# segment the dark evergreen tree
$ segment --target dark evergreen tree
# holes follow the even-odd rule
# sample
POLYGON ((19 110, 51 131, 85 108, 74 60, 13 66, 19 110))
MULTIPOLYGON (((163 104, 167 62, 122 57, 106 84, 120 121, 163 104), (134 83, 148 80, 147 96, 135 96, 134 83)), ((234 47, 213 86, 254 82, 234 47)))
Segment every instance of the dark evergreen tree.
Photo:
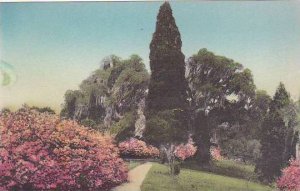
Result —
POLYGON ((274 181, 276 177, 280 176, 282 167, 286 164, 291 156, 287 156, 286 152, 291 152, 291 145, 286 141, 289 139, 292 126, 287 124, 291 123, 285 120, 284 111, 289 105, 291 102, 289 94, 281 82, 270 104, 270 110, 266 118, 262 128, 261 146, 261 150, 262 156, 258 161, 255 169, 259 172, 261 179, 265 181, 270 183, 274 181))
POLYGON ((184 56, 181 50, 182 44, 179 31, 176 25, 169 2, 165 2, 160 8, 157 18, 156 29, 150 45, 150 61, 151 75, 148 95, 146 101, 146 129, 144 135, 145 139, 153 144, 160 146, 166 153, 171 169, 171 175, 174 171, 174 150, 176 144, 187 141, 188 137, 188 99, 187 92, 188 86, 185 77, 185 67, 184 56))
POLYGON ((181 109, 186 110, 187 106, 187 83, 185 77, 185 67, 184 56, 181 50, 182 44, 179 31, 176 25, 174 17, 172 15, 172 11, 169 3, 165 2, 160 8, 157 18, 156 29, 155 33, 153 34, 153 38, 150 45, 150 59, 151 77, 149 87, 149 91, 147 99, 147 111, 161 111, 171 109, 181 109))

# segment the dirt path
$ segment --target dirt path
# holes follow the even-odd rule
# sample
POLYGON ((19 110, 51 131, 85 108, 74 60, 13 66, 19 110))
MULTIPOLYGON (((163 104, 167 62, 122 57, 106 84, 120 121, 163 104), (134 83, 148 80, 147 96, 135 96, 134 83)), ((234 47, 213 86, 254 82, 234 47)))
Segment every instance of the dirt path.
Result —
POLYGON ((113 189, 112 191, 139 191, 141 190, 140 187, 141 186, 143 181, 146 176, 152 165, 152 163, 151 162, 147 162, 147 163, 140 165, 129 171, 129 179, 128 177, 129 182, 127 183, 125 183, 113 189))

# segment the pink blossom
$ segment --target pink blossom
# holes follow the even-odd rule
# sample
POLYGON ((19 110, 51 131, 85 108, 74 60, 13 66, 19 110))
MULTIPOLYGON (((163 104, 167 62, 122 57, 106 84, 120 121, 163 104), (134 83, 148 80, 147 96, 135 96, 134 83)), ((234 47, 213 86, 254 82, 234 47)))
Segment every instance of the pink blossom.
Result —
POLYGON ((222 160, 223 158, 221 154, 221 150, 220 147, 211 147, 210 152, 211 155, 213 160, 222 160))
POLYGON ((193 143, 192 139, 189 139, 188 143, 184 144, 180 144, 180 145, 176 147, 174 152, 175 156, 181 160, 185 160, 185 159, 190 157, 194 155, 196 153, 197 149, 198 148, 194 146, 194 141, 193 143))
POLYGON ((2 191, 17 189, 21 189, 25 184, 30 186, 35 190, 59 190, 63 191, 76 190, 107 190, 127 180, 127 168, 123 160, 119 158, 119 153, 118 148, 114 146, 112 138, 101 134, 95 131, 89 130, 73 121, 69 120, 60 120, 58 116, 27 110, 23 110, 0 117, 0 138, 2 146, 0 150, 0 190, 2 191))
POLYGON ((122 156, 128 157, 141 158, 154 158, 159 157, 159 151, 156 147, 149 145, 148 145, 143 141, 139 140, 135 138, 131 138, 128 140, 124 141, 120 143, 119 144, 118 146, 122 156))
POLYGON ((295 160, 291 160, 290 163, 290 165, 282 170, 282 175, 277 181, 277 186, 280 190, 287 191, 296 191, 300 190, 300 161, 295 160))

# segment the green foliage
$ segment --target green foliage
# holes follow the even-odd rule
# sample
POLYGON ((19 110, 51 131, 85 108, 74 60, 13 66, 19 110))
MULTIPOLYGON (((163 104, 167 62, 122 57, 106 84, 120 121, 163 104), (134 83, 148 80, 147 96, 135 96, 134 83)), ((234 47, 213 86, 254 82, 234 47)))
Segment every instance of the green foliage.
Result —
POLYGON ((117 79, 121 73, 125 68, 125 64, 121 62, 117 62, 113 65, 115 66, 110 70, 110 74, 108 78, 107 84, 108 88, 112 88, 114 85, 117 79))
POLYGON ((110 133, 115 136, 115 140, 118 142, 123 141, 129 138, 134 136, 135 126, 134 126, 136 118, 136 117, 133 112, 129 112, 125 114, 125 115, 121 120, 113 124, 111 128, 110 129, 110 133))
POLYGON ((241 159, 246 162, 250 162, 252 163, 256 161, 260 158, 261 154, 260 150, 261 146, 260 142, 261 136, 262 125, 268 112, 271 99, 269 95, 265 91, 257 90, 255 96, 251 101, 249 105, 249 109, 243 115, 242 111, 238 116, 236 111, 229 112, 239 117, 239 123, 235 123, 231 126, 226 126, 223 128, 218 128, 219 137, 218 142, 222 149, 222 154, 229 158, 236 159, 241 159))
POLYGON ((290 102, 291 102, 289 93, 287 92, 283 83, 280 83, 276 91, 272 101, 270 110, 272 111, 276 111, 278 112, 282 109, 290 104, 290 102))
POLYGON ((188 80, 190 85, 192 97, 197 107, 203 108, 205 109, 210 108, 212 109, 224 105, 225 101, 230 99, 229 95, 230 96, 237 95, 240 101, 244 101, 254 95, 255 86, 254 84, 252 75, 250 70, 248 69, 243 70, 243 66, 231 59, 221 56, 216 55, 206 49, 201 49, 198 53, 189 58, 187 63, 188 73, 188 80))
POLYGON ((123 106, 131 110, 132 108, 136 106, 136 102, 145 96, 145 90, 148 86, 149 79, 149 75, 140 57, 136 55, 132 55, 129 60, 124 60, 122 64, 124 68, 115 81, 111 98, 112 103, 118 103, 122 102, 123 106), (132 99, 135 98, 137 99, 132 99))
MULTIPOLYGON (((132 128, 134 128, 134 121, 130 119, 130 125, 123 121, 129 120, 125 113, 131 113, 137 108, 137 104, 145 97, 145 92, 147 88, 149 80, 149 75, 141 58, 137 55, 133 55, 128 59, 124 60, 114 55, 112 55, 103 59, 101 68, 93 72, 89 77, 82 81, 79 87, 79 90, 68 90, 65 94, 65 102, 60 115, 67 118, 77 119, 84 122, 84 124, 86 119, 93 120, 96 124, 94 128, 104 130, 110 126, 110 124, 115 124, 113 129, 124 128, 121 132, 127 134, 122 137, 132 134, 132 128), (109 121, 108 125, 104 122, 104 118, 109 121), (124 130, 129 128, 131 129, 130 133, 124 130), (121 119, 123 115, 126 119, 121 119), (119 127, 122 125, 126 125, 123 127, 119 127)), ((120 137, 118 133, 116 137, 120 137)))
POLYGON ((181 109, 185 110, 187 107, 187 83, 185 77, 185 69, 184 56, 180 49, 182 45, 179 32, 174 19, 169 2, 165 2, 160 8, 157 18, 156 31, 154 32, 152 40, 150 44, 150 60, 151 76, 149 86, 149 91, 146 103, 148 111, 160 111, 172 109, 181 109))
POLYGON ((275 180, 275 178, 279 177, 281 173, 281 169, 287 164, 293 152, 293 138, 295 134, 294 128, 297 123, 295 118, 296 116, 295 111, 286 112, 292 103, 293 103, 291 99, 289 94, 281 82, 270 104, 270 110, 264 122, 261 134, 262 134, 261 140, 262 148, 261 147, 262 155, 256 166, 257 171, 260 175, 261 179, 267 182, 271 182, 275 180))
POLYGON ((190 88, 192 120, 193 126, 195 132, 194 137, 198 150, 195 156, 200 162, 207 162, 210 160, 209 149, 211 145, 210 141, 213 130, 223 123, 227 123, 230 127, 237 123, 244 124, 247 117, 251 102, 254 98, 255 92, 255 87, 250 69, 243 69, 243 66, 231 59, 221 56, 216 55, 206 49, 201 49, 198 53, 189 58, 187 64, 187 78, 190 88))
POLYGON ((55 111, 49 107, 40 107, 42 108, 34 106, 30 108, 32 109, 42 113, 46 112, 50 114, 55 114, 55 111))
POLYGON ((75 114, 76 105, 80 99, 84 95, 78 90, 67 90, 64 96, 65 100, 64 106, 61 112, 61 116, 64 117, 69 118, 73 118, 75 114))
POLYGON ((256 93, 254 100, 252 102, 252 107, 250 108, 250 112, 249 117, 250 115, 250 119, 248 122, 248 126, 253 128, 249 128, 250 132, 247 133, 253 135, 252 139, 253 138, 256 139, 260 139, 261 137, 262 125, 264 121, 270 106, 270 103, 272 99, 266 92, 267 91, 257 90, 256 93))
POLYGON ((146 129, 144 133, 144 136, 145 140, 156 146, 163 145, 171 143, 178 144, 182 142, 185 142, 188 138, 186 133, 188 129, 186 124, 183 124, 179 119, 178 115, 182 115, 181 111, 175 110, 166 110, 164 111, 160 111, 156 113, 151 115, 146 122, 146 129))
POLYGON ((225 140, 222 140, 221 146, 223 155, 229 158, 236 159, 241 159, 245 162, 249 162, 253 163, 259 159, 261 155, 260 150, 261 145, 259 141, 260 140, 252 139, 246 139, 245 136, 240 136, 240 138, 239 139, 238 136, 231 139, 229 138, 225 140))

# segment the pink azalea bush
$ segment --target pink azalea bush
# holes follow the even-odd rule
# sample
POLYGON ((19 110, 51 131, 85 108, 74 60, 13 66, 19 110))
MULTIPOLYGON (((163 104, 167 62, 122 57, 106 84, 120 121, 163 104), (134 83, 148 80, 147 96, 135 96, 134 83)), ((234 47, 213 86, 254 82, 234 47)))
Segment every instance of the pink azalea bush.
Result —
POLYGON ((181 160, 185 160, 185 159, 190 157, 194 155, 196 153, 197 149, 196 145, 195 147, 194 145, 194 141, 193 143, 192 139, 189 139, 188 143, 184 144, 182 144, 176 147, 174 153, 177 158, 181 160))
POLYGON ((300 189, 300 161, 298 160, 291 160, 290 163, 290 165, 282 170, 282 175, 277 181, 277 186, 280 190, 285 191, 299 191, 300 189))
POLYGON ((210 153, 213 160, 222 160, 223 158, 221 154, 221 150, 220 147, 211 147, 210 149, 210 153))
POLYGON ((123 157, 142 158, 155 158, 159 157, 159 151, 156 147, 149 145, 148 145, 143 141, 139 140, 135 138, 131 138, 125 141, 121 142, 120 142, 118 146, 121 154, 123 157))
POLYGON ((0 116, 0 137, 1 142, 0 149, 0 191, 13 190, 26 190, 30 191, 41 190, 53 190, 68 191, 74 190, 78 191, 85 190, 107 190, 127 180, 127 167, 121 158, 119 158, 118 148, 114 146, 113 141, 110 137, 104 136, 97 132, 86 128, 71 120, 60 120, 57 116, 39 112, 23 109, 15 113, 12 113, 6 116, 0 116))

